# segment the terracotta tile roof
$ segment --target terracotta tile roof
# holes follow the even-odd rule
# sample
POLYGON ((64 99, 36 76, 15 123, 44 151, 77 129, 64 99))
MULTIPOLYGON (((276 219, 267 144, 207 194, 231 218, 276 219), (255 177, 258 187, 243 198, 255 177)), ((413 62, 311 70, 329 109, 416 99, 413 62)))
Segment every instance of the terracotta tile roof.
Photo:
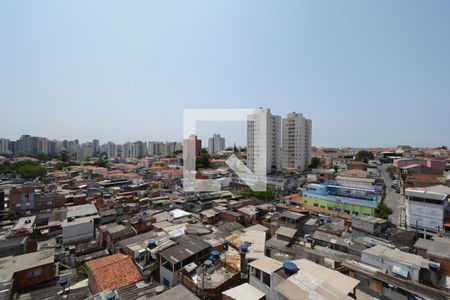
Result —
POLYGON ((93 260, 86 263, 87 267, 90 269, 98 288, 98 292, 110 289, 117 289, 134 283, 142 280, 142 276, 134 264, 131 258, 122 254, 117 254, 93 260))
POLYGON ((290 194, 292 195, 287 195, 283 197, 283 199, 290 200, 292 202, 302 203, 303 197, 298 194, 290 194))
POLYGON ((300 207, 300 208, 295 207, 287 205, 279 204, 275 205, 279 208, 284 209, 289 211, 294 212, 305 214, 309 214, 309 210, 300 207))

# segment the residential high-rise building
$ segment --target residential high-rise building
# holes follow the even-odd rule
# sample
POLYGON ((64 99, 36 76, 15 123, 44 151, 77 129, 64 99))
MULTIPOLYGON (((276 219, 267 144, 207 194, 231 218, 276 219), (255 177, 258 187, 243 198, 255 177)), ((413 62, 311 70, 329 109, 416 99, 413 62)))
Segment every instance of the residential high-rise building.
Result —
POLYGON ((10 149, 10 141, 8 139, 0 138, 0 153, 9 153, 10 149))
POLYGON ((255 174, 270 173, 275 172, 281 169, 281 117, 276 115, 272 115, 270 109, 261 109, 248 116, 247 125, 247 165, 255 174))
POLYGON ((94 156, 95 152, 92 143, 86 143, 79 146, 78 145, 76 153, 77 157, 77 160, 82 161, 87 160, 92 157, 94 156))
POLYGON ((147 146, 148 150, 148 155, 151 156, 167 156, 172 155, 175 151, 183 149, 181 144, 178 142, 160 142, 150 141, 147 146))
POLYGON ((22 135, 20 139, 17 142, 17 153, 22 154, 31 154, 32 152, 32 137, 29 135, 22 135))
POLYGON ((101 152, 107 153, 106 154, 106 155, 108 159, 112 159, 116 158, 117 154, 117 146, 112 142, 108 142, 108 143, 101 146, 101 152))
POLYGON ((141 158, 147 155, 147 144, 141 141, 136 141, 138 142, 128 142, 122 145, 122 157, 125 158, 141 158))
POLYGON ((93 142, 92 142, 95 153, 99 153, 100 151, 100 146, 99 141, 98 139, 94 139, 93 142))
POLYGON ((159 142, 152 141, 148 142, 148 155, 152 156, 156 156, 163 155, 164 149, 164 144, 163 142, 159 142))
POLYGON ((53 155, 57 155, 58 153, 57 141, 53 140, 54 141, 49 141, 47 142, 48 154, 53 155))
POLYGON ((185 160, 189 157, 194 157, 200 155, 202 146, 202 140, 198 139, 196 135, 190 135, 188 139, 184 139, 183 142, 183 159, 185 160))
POLYGON ((134 143, 133 156, 135 158, 141 158, 146 156, 147 154, 147 147, 146 143, 145 143, 141 141, 138 141, 134 143))
POLYGON ((177 142, 166 142, 165 145, 165 149, 164 154, 165 156, 169 156, 173 154, 176 150, 177 146, 177 142))
POLYGON ((311 155, 312 123, 310 119, 306 119, 301 113, 292 112, 287 115, 287 118, 283 118, 282 123, 282 168, 298 168, 304 171, 311 163, 311 155))
POLYGON ((47 138, 42 137, 38 137, 37 140, 37 151, 34 153, 32 154, 48 154, 48 142, 49 142, 47 138))
POLYGON ((208 153, 211 154, 218 154, 224 151, 225 149, 225 138, 221 137, 220 134, 214 134, 213 137, 209 138, 208 143, 208 153))

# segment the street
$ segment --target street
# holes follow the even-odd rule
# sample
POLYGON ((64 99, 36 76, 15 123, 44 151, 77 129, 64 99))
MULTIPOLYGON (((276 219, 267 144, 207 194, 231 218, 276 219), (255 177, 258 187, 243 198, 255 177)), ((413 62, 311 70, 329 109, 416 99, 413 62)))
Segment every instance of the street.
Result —
POLYGON ((382 177, 386 185, 386 193, 385 204, 393 210, 393 214, 389 218, 391 222, 399 227, 403 228, 405 223, 405 203, 403 195, 395 192, 396 191, 392 188, 393 180, 389 176, 389 175, 386 171, 386 169, 393 164, 383 164, 380 168, 382 177))

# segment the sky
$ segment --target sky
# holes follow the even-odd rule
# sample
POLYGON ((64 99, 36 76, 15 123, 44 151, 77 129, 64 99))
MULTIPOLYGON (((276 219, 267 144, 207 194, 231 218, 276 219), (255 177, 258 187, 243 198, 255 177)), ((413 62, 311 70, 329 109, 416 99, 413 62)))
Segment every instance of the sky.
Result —
MULTIPOLYGON (((379 0, 375 1, 266 1, 262 0, 122 1, 13 1, 0 1, 0 137, 18 139, 22 133, 58 139, 72 139, 122 142, 138 140, 178 140, 182 138, 183 108, 270 108, 274 114, 283 116, 292 111, 300 112, 313 121, 313 146, 387 147, 408 144, 420 147, 450 145, 450 1, 379 0)), ((228 143, 246 144, 245 124, 215 127, 213 122, 199 126, 200 137, 205 138, 215 132, 224 135, 228 143)))

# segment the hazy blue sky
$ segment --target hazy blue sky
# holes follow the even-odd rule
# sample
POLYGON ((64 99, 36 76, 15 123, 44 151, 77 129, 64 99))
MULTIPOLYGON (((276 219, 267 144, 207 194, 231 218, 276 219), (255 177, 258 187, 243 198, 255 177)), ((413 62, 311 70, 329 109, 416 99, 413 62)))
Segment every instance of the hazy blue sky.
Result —
MULTIPOLYGON (((301 112, 313 120, 313 144, 317 146, 395 146, 399 144, 411 144, 419 146, 450 144, 450 1, 358 1, 264 1, 260 0, 150 1, 0 1, 0 137, 17 138, 23 133, 60 139, 73 139, 123 142, 127 140, 170 140, 182 138, 182 112, 184 108, 243 108, 270 107, 275 114, 284 115, 291 111, 301 112)), ((245 131, 233 130, 224 134, 227 139, 245 143, 245 131)), ((210 125, 203 130, 205 134, 223 131, 210 125)))

